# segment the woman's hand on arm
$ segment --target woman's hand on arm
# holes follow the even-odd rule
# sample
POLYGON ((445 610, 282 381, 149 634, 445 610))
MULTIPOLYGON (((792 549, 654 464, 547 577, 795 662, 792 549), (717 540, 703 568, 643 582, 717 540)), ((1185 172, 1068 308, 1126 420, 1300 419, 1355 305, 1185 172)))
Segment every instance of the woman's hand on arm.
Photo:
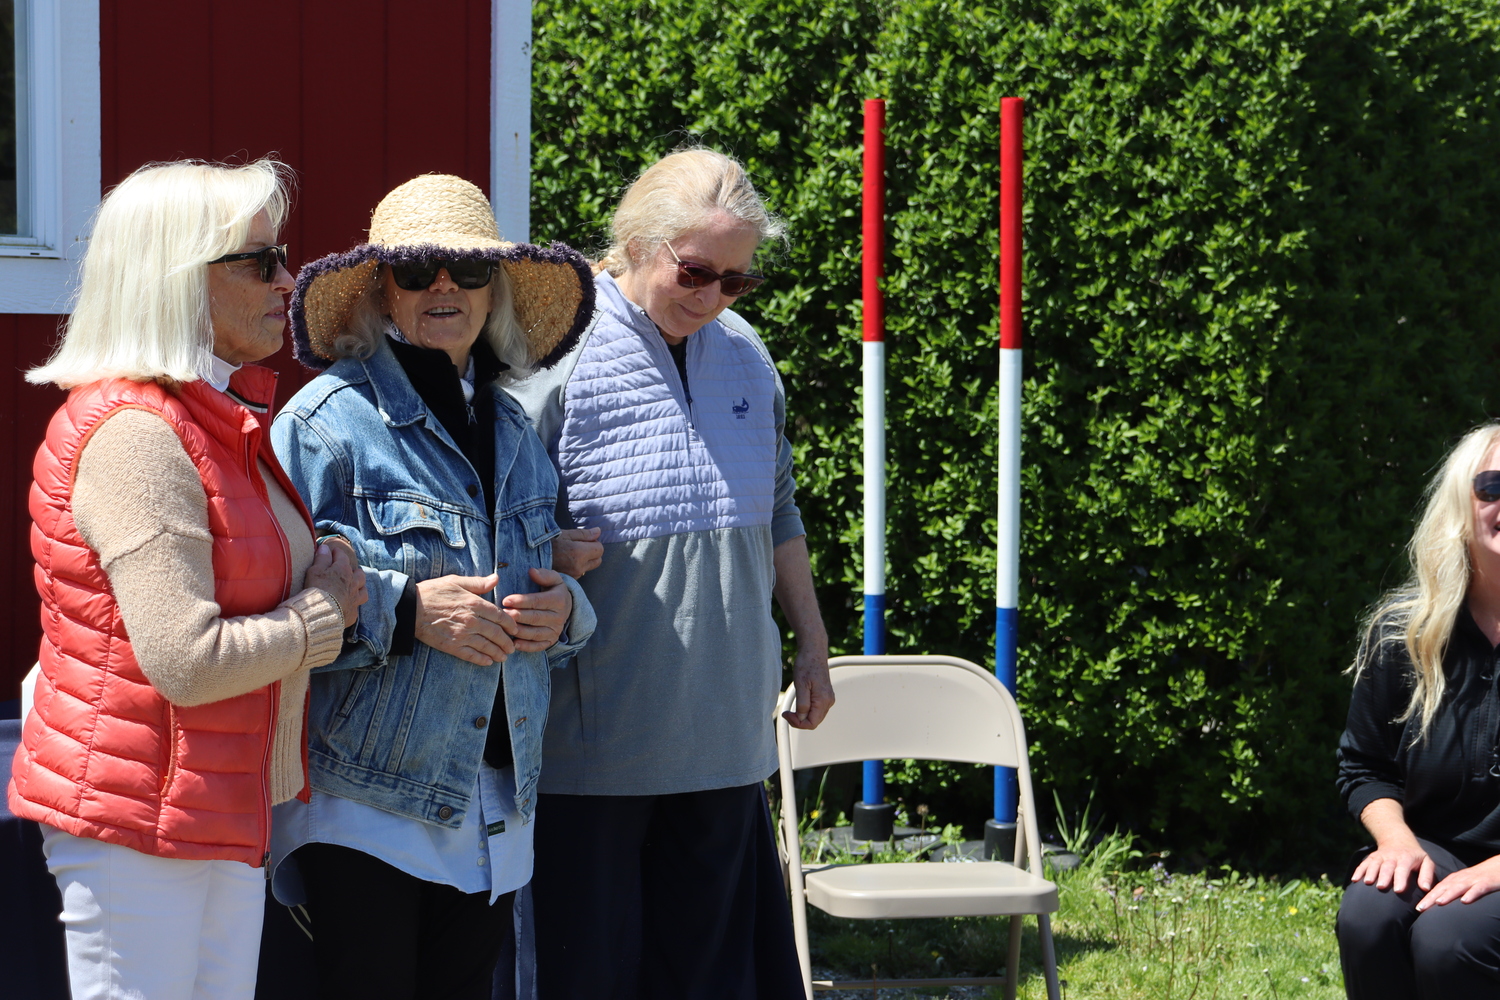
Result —
POLYGON ((773 554, 776 576, 774 595, 793 630, 798 645, 793 671, 793 681, 796 694, 796 710, 782 713, 790 726, 801 729, 816 729, 835 702, 828 666, 828 640, 816 599, 805 536, 799 535, 777 545, 773 554))
POLYGON ((517 647, 510 634, 514 627, 509 617, 484 596, 498 586, 498 574, 485 577, 464 577, 453 575, 426 580, 416 584, 417 599, 415 637, 419 641, 478 666, 490 666, 505 659, 517 647))
POLYGON ((579 580, 586 572, 598 567, 602 563, 603 545, 599 541, 601 528, 563 528, 553 542, 553 570, 579 580))
POLYGON ((545 589, 531 594, 512 594, 503 599, 500 606, 510 622, 506 630, 514 639, 514 649, 525 652, 540 652, 551 648, 558 640, 572 613, 573 607, 572 594, 563 583, 558 571, 533 567, 529 572, 532 580, 545 589))
MULTIPOLYGON (((1351 875, 1351 882, 1361 881, 1382 891, 1392 889, 1398 894, 1406 892, 1412 871, 1416 872, 1415 885, 1425 893, 1434 888, 1435 865, 1405 821, 1402 803, 1392 798, 1380 798, 1369 803, 1361 813, 1360 820, 1376 841, 1376 849, 1362 860, 1351 875)), ((1424 901, 1431 897, 1430 891, 1424 901)), ((1426 908, 1420 903, 1418 909, 1426 908)))
POLYGON ((325 541, 319 544, 315 556, 304 577, 304 588, 316 588, 324 590, 336 601, 344 616, 343 624, 346 629, 358 620, 359 607, 368 601, 364 573, 353 557, 353 549, 346 540, 340 538, 325 541))

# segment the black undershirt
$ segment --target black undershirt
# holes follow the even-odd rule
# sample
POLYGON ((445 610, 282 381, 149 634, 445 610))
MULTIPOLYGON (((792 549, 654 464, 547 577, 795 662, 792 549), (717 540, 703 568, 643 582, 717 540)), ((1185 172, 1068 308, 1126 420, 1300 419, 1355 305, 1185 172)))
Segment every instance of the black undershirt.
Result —
MULTIPOLYGON (((471 498, 483 491, 486 511, 493 512, 495 504, 495 423, 494 396, 485 390, 507 367, 481 337, 471 348, 475 369, 473 405, 465 401, 460 373, 447 353, 387 339, 393 352, 413 388, 472 465, 480 481, 466 485, 471 498)), ((502 669, 488 728, 484 756, 490 766, 501 769, 514 761, 506 726, 493 723, 506 718, 502 669)), ((416 582, 409 580, 396 611, 397 621, 390 654, 409 655, 415 647, 416 582)))
POLYGON ((675 344, 667 344, 682 383, 687 404, 691 407, 692 399, 687 373, 686 363, 687 339, 684 339, 675 344))

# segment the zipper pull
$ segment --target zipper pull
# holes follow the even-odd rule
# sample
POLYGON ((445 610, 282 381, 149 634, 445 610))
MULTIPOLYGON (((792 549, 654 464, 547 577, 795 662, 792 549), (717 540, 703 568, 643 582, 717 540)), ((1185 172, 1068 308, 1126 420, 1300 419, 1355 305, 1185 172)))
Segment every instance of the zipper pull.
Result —
POLYGON ((262 866, 264 870, 264 878, 269 883, 271 879, 270 861, 271 857, 270 852, 265 852, 262 861, 262 866))

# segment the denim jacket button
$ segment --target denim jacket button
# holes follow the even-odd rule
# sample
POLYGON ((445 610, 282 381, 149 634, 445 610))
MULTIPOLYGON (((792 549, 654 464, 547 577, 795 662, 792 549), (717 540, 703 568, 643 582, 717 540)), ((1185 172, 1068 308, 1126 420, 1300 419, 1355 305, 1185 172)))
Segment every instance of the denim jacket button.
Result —
POLYGON ((487 718, 484 716, 479 716, 474 719, 473 725, 477 729, 484 729, 487 724, 487 718))
POLYGON ((468 495, 472 498, 477 496, 479 491, 479 485, 471 483, 466 488, 468 495))
POLYGON ((451 807, 443 806, 438 811, 438 817, 443 820, 451 818, 453 811, 451 807))

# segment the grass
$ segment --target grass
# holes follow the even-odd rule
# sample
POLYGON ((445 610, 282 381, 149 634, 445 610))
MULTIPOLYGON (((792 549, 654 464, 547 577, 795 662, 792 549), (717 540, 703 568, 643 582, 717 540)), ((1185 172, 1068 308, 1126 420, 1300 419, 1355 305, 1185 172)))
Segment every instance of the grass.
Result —
MULTIPOLYGON (((1075 871, 1050 873, 1060 888, 1060 909, 1053 926, 1065 998, 1109 997, 1124 1000, 1216 1000, 1342 998, 1343 990, 1333 925, 1341 890, 1326 879, 1281 881, 1231 872, 1173 873, 1162 858, 1142 858, 1127 835, 1113 834, 1100 839, 1075 871)), ((859 921, 834 918, 808 907, 813 963, 843 979, 886 978, 1000 975, 1004 969, 1008 918, 960 918, 943 920, 859 921)), ((1045 998, 1035 919, 1027 918, 1023 940, 1020 997, 1045 998)), ((910 991, 909 996, 1001 997, 1001 988, 947 993, 941 989, 910 991)), ((884 1000, 904 995, 897 990, 881 989, 884 1000)))

